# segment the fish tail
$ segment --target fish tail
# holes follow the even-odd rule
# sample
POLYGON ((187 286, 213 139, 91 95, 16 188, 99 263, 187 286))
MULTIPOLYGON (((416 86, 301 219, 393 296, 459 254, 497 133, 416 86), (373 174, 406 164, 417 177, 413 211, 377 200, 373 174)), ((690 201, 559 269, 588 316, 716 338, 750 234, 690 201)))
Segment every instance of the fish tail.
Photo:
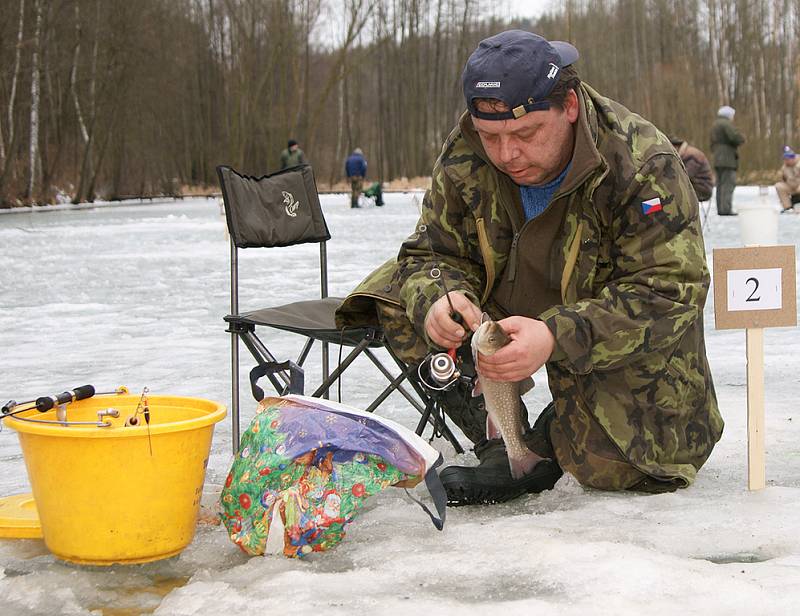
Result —
POLYGON ((533 471, 538 464, 545 459, 534 452, 527 449, 527 452, 521 457, 509 458, 511 474, 514 479, 519 479, 533 471))

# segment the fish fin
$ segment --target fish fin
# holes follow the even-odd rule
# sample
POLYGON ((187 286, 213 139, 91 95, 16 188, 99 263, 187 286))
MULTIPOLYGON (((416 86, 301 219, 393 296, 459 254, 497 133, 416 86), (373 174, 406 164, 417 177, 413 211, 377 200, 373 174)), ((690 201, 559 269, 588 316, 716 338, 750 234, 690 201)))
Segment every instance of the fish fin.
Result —
POLYGON ((533 471, 539 463, 547 459, 540 456, 532 451, 529 450, 522 458, 509 458, 511 474, 514 479, 519 479, 533 471))
POLYGON ((475 378, 472 391, 472 397, 477 397, 483 394, 483 388, 481 383, 480 378, 475 378))
POLYGON ((493 439, 501 438, 502 435, 498 427, 494 423, 489 415, 487 415, 486 424, 486 438, 490 440, 493 439))

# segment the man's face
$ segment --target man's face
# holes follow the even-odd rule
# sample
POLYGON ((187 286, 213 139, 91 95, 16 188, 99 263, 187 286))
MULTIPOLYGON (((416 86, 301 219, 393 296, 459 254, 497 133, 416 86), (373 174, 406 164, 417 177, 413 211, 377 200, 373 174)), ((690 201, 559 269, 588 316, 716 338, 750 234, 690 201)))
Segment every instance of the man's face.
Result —
MULTIPOLYGON (((492 163, 518 185, 541 185, 557 177, 571 159, 574 142, 573 126, 578 117, 578 102, 576 93, 572 89, 565 100, 564 109, 553 107, 547 110, 530 112, 519 118, 508 120, 486 120, 472 117, 473 124, 492 163)), ((477 104, 480 111, 490 112, 503 111, 504 109, 483 101, 477 104)))
POLYGON ((794 156, 794 157, 784 159, 787 166, 792 166, 792 167, 796 165, 798 160, 798 156, 794 156))

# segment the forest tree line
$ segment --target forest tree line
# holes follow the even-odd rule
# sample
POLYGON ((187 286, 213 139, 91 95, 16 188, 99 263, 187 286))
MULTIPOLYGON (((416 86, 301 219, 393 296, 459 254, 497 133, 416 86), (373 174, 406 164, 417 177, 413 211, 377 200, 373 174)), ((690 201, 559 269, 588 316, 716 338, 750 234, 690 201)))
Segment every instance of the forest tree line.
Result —
POLYGON ((568 0, 553 3, 539 19, 510 22, 492 15, 490 0, 100 0, 6 0, 0 4, 0 204, 5 205, 157 194, 174 194, 189 187, 216 189, 215 165, 226 164, 255 175, 277 170, 280 152, 290 137, 300 142, 322 186, 342 179, 344 158, 355 146, 364 149, 370 164, 370 179, 427 176, 444 140, 464 107, 459 81, 466 57, 482 38, 513 26, 574 43, 582 55, 576 67, 584 81, 649 119, 667 133, 683 137, 709 153, 709 129, 720 104, 737 108, 736 123, 748 139, 741 149, 740 178, 765 181, 779 165, 782 145, 800 146, 800 59, 800 4, 795 0, 568 0))

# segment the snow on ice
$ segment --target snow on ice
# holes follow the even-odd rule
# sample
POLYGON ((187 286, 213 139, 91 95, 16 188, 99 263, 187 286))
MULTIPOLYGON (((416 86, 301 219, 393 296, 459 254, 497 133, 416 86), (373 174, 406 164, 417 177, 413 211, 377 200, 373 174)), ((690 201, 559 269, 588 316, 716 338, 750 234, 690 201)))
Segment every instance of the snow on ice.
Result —
MULTIPOLYGON (((739 330, 715 331, 711 296, 705 310, 708 353, 726 426, 723 437, 692 488, 659 496, 589 492, 566 476, 553 491, 494 506, 449 509, 446 529, 440 533, 400 489, 382 492, 349 528, 348 536, 335 550, 298 561, 275 557, 246 557, 228 539, 222 526, 200 526, 192 544, 178 557, 142 566, 81 567, 57 561, 39 540, 0 540, 0 593, 3 614, 225 614, 246 610, 256 613, 329 614, 424 612, 439 614, 631 614, 646 610, 650 616, 682 614, 791 614, 800 602, 800 421, 796 327, 765 330, 767 489, 753 493, 747 491, 745 333, 739 330)), ((3 352, 0 398, 21 400, 91 383, 101 391, 125 384, 131 389, 230 401, 229 336, 221 319, 229 310, 229 247, 218 201, 201 199, 166 203, 104 204, 4 213, 0 218, 0 346, 3 352)), ((333 238, 329 244, 330 294, 345 295, 367 272, 393 254, 415 225, 421 193, 386 194, 386 207, 350 210, 346 194, 321 197, 333 238)), ((302 299, 315 291, 316 245, 281 249, 240 251, 242 309, 302 299)), ((0 433, 0 496, 30 490, 16 434, 7 428, 0 433)), ((216 426, 203 503, 212 508, 231 461, 230 422, 216 426)), ((366 359, 345 375, 343 402, 366 407, 383 379, 366 359)), ((712 248, 740 245, 738 221, 711 213, 703 226, 710 265, 712 248)), ((413 428, 418 414, 396 393, 381 406, 380 413, 413 428)), ((780 216, 779 244, 794 244, 800 227, 800 216, 780 216)), ((543 371, 526 401, 533 414, 549 400, 543 371)), ((242 430, 256 409, 242 384, 242 430)), ((297 347, 290 336, 280 334, 275 348, 286 357, 297 347)), ((472 453, 457 457, 443 440, 436 441, 448 461, 475 461, 472 453)), ((739 187, 734 202, 759 200, 757 187, 739 187)), ((242 369, 250 368, 249 355, 242 351, 242 369)), ((315 355, 309 378, 320 369, 315 355)))

